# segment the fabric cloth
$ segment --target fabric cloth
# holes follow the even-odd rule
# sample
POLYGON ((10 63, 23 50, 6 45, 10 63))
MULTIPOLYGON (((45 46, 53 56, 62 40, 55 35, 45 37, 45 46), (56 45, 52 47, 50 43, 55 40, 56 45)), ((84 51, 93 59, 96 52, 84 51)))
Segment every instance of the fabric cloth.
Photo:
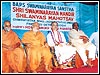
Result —
POLYGON ((98 53, 99 49, 99 33, 98 32, 94 32, 90 37, 89 41, 90 39, 90 42, 93 42, 96 47, 96 50, 98 53))
MULTIPOLYGON (((21 47, 18 47, 13 50, 9 50, 3 47, 2 48, 2 71, 6 73, 10 72, 10 68, 15 71, 18 72, 24 72, 26 65, 25 67, 26 63, 25 64, 26 61, 24 49, 20 46, 21 47)), ((21 42, 16 33, 11 30, 8 32, 6 34, 4 30, 2 30, 2 44, 8 45, 8 46, 12 47, 17 43, 19 42, 20 44, 21 42)))
POLYGON ((72 44, 74 46, 77 48, 77 51, 81 57, 85 65, 86 63, 85 62, 87 61, 87 57, 85 51, 88 50, 89 52, 89 58, 93 58, 93 61, 95 59, 95 55, 96 49, 95 45, 94 45, 90 42, 85 43, 84 45, 83 40, 83 39, 78 38, 81 36, 85 36, 88 38, 87 34, 86 36, 85 33, 84 32, 80 30, 76 31, 77 30, 73 29, 69 31, 69 40, 72 44))
MULTIPOLYGON (((51 33, 53 33, 54 39, 56 39, 56 41, 60 41, 58 39, 58 35, 56 30, 54 33, 52 31, 48 33, 50 34, 47 35, 47 41, 49 46, 55 46, 55 44, 52 37, 51 33)), ((60 31, 61 38, 63 42, 63 43, 67 43, 63 33, 61 32, 60 31)))
POLYGON ((57 60, 59 63, 60 64, 65 64, 63 63, 67 64, 71 59, 72 61, 72 59, 74 56, 76 52, 76 48, 73 47, 69 45, 66 45, 67 43, 63 33, 61 32, 59 32, 61 36, 62 37, 58 38, 57 30, 56 33, 55 31, 53 35, 52 34, 51 36, 52 32, 48 33, 47 38, 47 42, 50 47, 54 46, 53 47, 55 48, 55 52, 57 59, 57 60), (57 39, 62 39, 62 43, 61 41, 60 44, 63 46, 58 46, 60 45, 56 46, 54 41, 52 37, 53 36, 54 36, 55 35, 54 39, 55 39, 59 42, 59 40, 57 39))
POLYGON ((34 71, 39 67, 41 60, 42 56, 44 59, 44 63, 45 65, 49 65, 51 61, 52 55, 50 52, 50 48, 48 47, 49 48, 45 47, 44 46, 44 42, 45 44, 46 40, 42 32, 38 31, 35 35, 34 33, 31 29, 30 31, 26 32, 23 37, 22 40, 23 43, 26 44, 24 43, 28 43, 31 45, 28 47, 26 46, 27 51, 28 55, 29 62, 30 68, 33 72, 34 71))

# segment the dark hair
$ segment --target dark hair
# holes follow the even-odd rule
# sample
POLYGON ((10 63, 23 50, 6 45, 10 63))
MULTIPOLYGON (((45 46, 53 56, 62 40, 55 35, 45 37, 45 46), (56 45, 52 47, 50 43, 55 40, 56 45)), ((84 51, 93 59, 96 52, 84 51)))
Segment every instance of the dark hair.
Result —
POLYGON ((9 20, 5 20, 3 25, 2 28, 3 30, 4 28, 4 26, 5 22, 9 22, 11 27, 11 24, 9 20))
POLYGON ((77 24, 79 28, 79 24, 76 22, 75 21, 72 25, 72 29, 74 29, 74 25, 77 24))
POLYGON ((9 20, 5 20, 4 23, 5 25, 5 22, 9 22, 11 27, 11 24, 9 20))
POLYGON ((53 23, 57 23, 57 27, 58 25, 59 24, 55 21, 54 20, 51 24, 51 27, 53 23))
POLYGON ((7 22, 11 23, 10 22, 9 20, 5 20, 4 23, 7 22))

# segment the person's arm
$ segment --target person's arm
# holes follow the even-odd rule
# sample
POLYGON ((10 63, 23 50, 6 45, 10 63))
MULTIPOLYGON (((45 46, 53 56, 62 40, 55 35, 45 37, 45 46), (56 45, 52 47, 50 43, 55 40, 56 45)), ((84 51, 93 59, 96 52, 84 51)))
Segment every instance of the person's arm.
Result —
POLYGON ((13 35, 14 39, 15 40, 11 40, 14 42, 11 47, 12 47, 13 50, 16 48, 20 47, 21 43, 21 41, 17 34, 16 35, 15 31, 13 35))
POLYGON ((85 35, 83 38, 83 43, 85 43, 89 42, 89 40, 85 35))
POLYGON ((44 47, 49 48, 49 46, 47 42, 45 42, 44 45, 44 47))
POLYGON ((13 50, 18 47, 20 46, 20 40, 15 32, 13 32, 13 37, 15 38, 11 41, 13 41, 13 44, 10 45, 2 44, 2 47, 8 49, 9 50, 13 50))
POLYGON ((25 32, 21 41, 24 45, 24 46, 29 47, 31 46, 31 40, 29 35, 27 31, 26 34, 25 32))
POLYGON ((41 46, 45 46, 46 42, 46 40, 45 36, 41 31, 39 37, 41 46))
POLYGON ((12 46, 9 46, 8 48, 9 50, 13 50, 19 47, 20 47, 20 42, 17 43, 12 46))
POLYGON ((14 45, 13 46, 14 49, 20 47, 20 42, 19 42, 14 45))
POLYGON ((8 49, 9 50, 13 50, 21 45, 20 44, 19 42, 17 43, 16 44, 12 46, 7 46, 9 45, 2 44, 2 47, 8 49))
POLYGON ((88 38, 88 37, 81 29, 80 31, 81 36, 79 37, 85 38, 83 37, 88 38))
POLYGON ((85 43, 89 42, 89 39, 87 35, 82 31, 79 32, 81 32, 81 36, 78 38, 83 39, 83 43, 85 43))
POLYGON ((2 47, 8 49, 9 46, 5 44, 2 44, 2 47))

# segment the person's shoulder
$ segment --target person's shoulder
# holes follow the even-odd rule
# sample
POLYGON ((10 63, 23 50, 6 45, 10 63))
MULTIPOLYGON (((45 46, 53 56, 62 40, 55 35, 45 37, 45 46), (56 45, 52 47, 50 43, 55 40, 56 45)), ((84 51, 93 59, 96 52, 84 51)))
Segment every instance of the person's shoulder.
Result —
POLYGON ((11 34, 14 36, 18 36, 16 32, 11 29, 10 31, 10 35, 11 34))
POLYGON ((96 32, 92 33, 92 35, 97 35, 98 33, 99 32, 96 32))
POLYGON ((71 30, 68 31, 70 32, 77 31, 75 29, 71 29, 71 30))
POLYGON ((84 31, 81 30, 77 30, 82 32, 84 31))
POLYGON ((44 33, 41 31, 36 32, 39 34, 37 35, 43 35, 44 37, 44 33))
POLYGON ((70 31, 75 31, 75 29, 71 29, 70 31))
POLYGON ((51 33, 51 31, 48 31, 48 35, 52 34, 51 33))
POLYGON ((52 36, 51 35, 51 31, 48 31, 47 36, 48 37, 52 36))
POLYGON ((98 34, 98 32, 94 32, 94 34, 98 34))
POLYGON ((38 32, 38 33, 43 34, 43 32, 39 31, 38 32))
POLYGON ((16 34, 16 32, 11 29, 10 32, 11 33, 16 34))
POLYGON ((29 34, 33 31, 30 30, 28 31, 27 31, 23 34, 25 35, 29 34))
POLYGON ((84 30, 78 29, 79 31, 83 31, 84 30))

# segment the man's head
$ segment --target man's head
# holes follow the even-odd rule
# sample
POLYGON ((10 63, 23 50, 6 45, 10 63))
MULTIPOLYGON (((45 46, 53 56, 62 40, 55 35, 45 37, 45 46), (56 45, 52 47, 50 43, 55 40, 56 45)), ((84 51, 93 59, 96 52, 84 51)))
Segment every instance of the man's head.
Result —
POLYGON ((10 21, 5 21, 4 24, 4 30, 8 32, 11 30, 11 25, 10 21))
POLYGON ((54 21, 54 22, 51 23, 52 28, 51 26, 51 28, 53 31, 57 31, 58 29, 58 23, 54 21))
POLYGON ((74 29, 78 31, 78 28, 79 26, 77 22, 74 22, 72 25, 72 29, 74 29))
POLYGON ((32 25, 32 30, 35 32, 39 31, 39 26, 40 26, 38 22, 34 22, 32 25))

